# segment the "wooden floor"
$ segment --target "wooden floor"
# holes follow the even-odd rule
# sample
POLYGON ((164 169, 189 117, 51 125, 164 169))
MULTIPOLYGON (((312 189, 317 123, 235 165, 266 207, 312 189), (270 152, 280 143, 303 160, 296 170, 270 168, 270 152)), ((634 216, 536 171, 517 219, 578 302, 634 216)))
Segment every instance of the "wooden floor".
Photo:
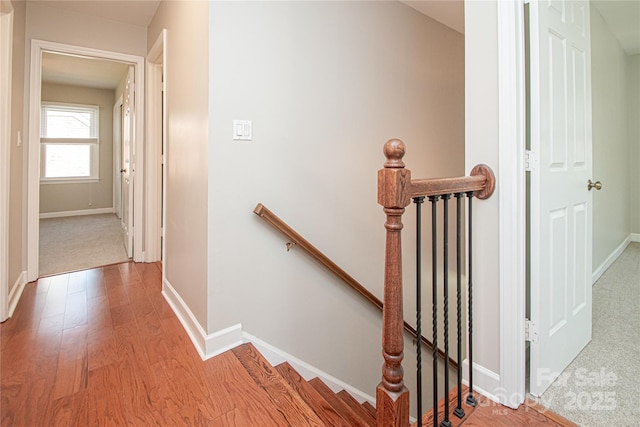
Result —
MULTIPOLYGON (((462 426, 467 427, 493 426, 498 427, 523 427, 530 426, 553 427, 578 427, 576 424, 558 415, 535 403, 528 400, 516 410, 498 404, 475 392, 477 403, 475 407, 470 406, 465 402, 468 391, 467 386, 462 387, 462 408, 465 414, 461 419, 454 415, 454 410, 457 406, 457 388, 451 391, 449 395, 449 421, 452 427, 462 426)), ((433 411, 429 410, 422 418, 422 427, 433 427, 433 411)), ((438 425, 444 421, 444 398, 439 401, 438 416, 438 425)), ((416 427, 418 423, 414 423, 412 427, 416 427)))
POLYGON ((174 314, 161 295, 161 272, 156 264, 125 264, 49 277, 27 285, 13 317, 1 325, 1 426, 151 426, 276 426, 288 424, 275 404, 263 397, 264 391, 246 375, 239 375, 240 362, 232 351, 203 362, 174 314))
MULTIPOLYGON (((205 361, 201 359, 181 325, 161 294, 161 272, 158 264, 125 263, 118 265, 49 277, 27 285, 13 317, 0 325, 0 417, 2 426, 240 426, 361 425, 356 423, 331 420, 334 415, 306 405, 292 390, 302 386, 308 389, 300 394, 326 394, 322 383, 314 383, 315 391, 304 385, 294 372, 287 372, 287 365, 273 368, 249 347, 243 353, 236 349, 205 361), (289 387, 274 381, 276 376, 288 377, 301 384, 289 387)), ((570 426, 528 406, 514 411, 485 402, 462 422, 466 426, 570 426)), ((344 402, 352 403, 350 396, 338 393, 344 402)), ((373 417, 373 407, 363 405, 373 417)), ((345 420, 354 415, 340 414, 345 420)))

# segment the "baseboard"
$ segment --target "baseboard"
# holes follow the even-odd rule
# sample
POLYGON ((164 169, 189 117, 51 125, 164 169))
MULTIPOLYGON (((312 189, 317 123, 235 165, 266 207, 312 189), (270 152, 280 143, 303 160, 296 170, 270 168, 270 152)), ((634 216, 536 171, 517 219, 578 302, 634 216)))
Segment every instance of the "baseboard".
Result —
MULTIPOLYGON (((499 403, 503 403, 502 400, 507 396, 502 396, 501 387, 500 375, 478 364, 474 363, 473 376, 473 389, 493 401, 499 403)), ((468 359, 465 359, 462 366, 463 378, 462 382, 467 386, 469 385, 468 379, 469 375, 469 364, 468 359)))
POLYGON ((212 334, 207 334, 187 305, 166 278, 163 282, 162 294, 180 321, 202 359, 206 360, 243 343, 241 324, 235 325, 212 334))
POLYGON ((316 377, 320 378, 325 384, 335 392, 345 390, 362 403, 367 401, 375 406, 375 398, 282 350, 277 348, 258 338, 242 330, 242 325, 238 324, 207 335, 204 330, 184 301, 166 278, 163 282, 162 294, 180 321, 202 359, 206 360, 233 348, 243 343, 252 343, 273 366, 287 361, 306 380, 316 377))
POLYGON ((8 297, 8 309, 7 316, 11 318, 21 297, 27 282, 27 272, 23 271, 18 277, 11 290, 8 297))
MULTIPOLYGON (((630 234, 607 258, 593 273, 592 278, 592 285, 596 283, 596 282, 604 273, 618 258, 621 255, 632 240, 633 234, 630 234)), ((640 235, 635 235, 639 237, 640 235)))
POLYGON ((87 209, 83 210, 65 211, 44 213, 40 213, 39 218, 42 219, 64 217, 79 216, 96 214, 100 214, 115 213, 112 207, 109 208, 87 209))
POLYGON ((630 236, 631 243, 632 242, 640 242, 640 234, 638 233, 632 233, 630 236))
POLYGON ((338 379, 322 370, 307 363, 284 351, 273 346, 244 331, 242 334, 245 342, 249 342, 253 344, 267 360, 270 364, 274 366, 287 361, 304 379, 309 380, 316 377, 320 378, 332 391, 337 392, 345 390, 361 403, 366 401, 375 406, 375 397, 368 394, 338 379))

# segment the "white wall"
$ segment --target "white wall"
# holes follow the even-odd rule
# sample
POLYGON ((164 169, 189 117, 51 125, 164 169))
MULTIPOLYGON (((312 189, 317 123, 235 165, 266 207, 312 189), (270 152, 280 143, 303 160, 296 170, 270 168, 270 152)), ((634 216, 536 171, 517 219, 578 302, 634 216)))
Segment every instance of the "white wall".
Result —
POLYGON ((113 106, 115 102, 113 90, 92 88, 50 83, 42 83, 42 101, 89 105, 98 105, 99 112, 99 182, 88 183, 40 184, 40 213, 49 213, 109 208, 113 208, 113 174, 114 170, 113 155, 113 106))
MULTIPOLYGON (((465 81, 465 109, 466 119, 465 128, 466 136, 465 161, 467 170, 479 163, 488 164, 496 174, 499 168, 498 155, 498 55, 497 10, 495 1, 465 1, 465 81)), ((499 185, 490 199, 482 201, 476 201, 473 206, 474 224, 474 242, 482 242, 482 250, 474 250, 473 265, 475 291, 473 297, 474 333, 474 363, 479 365, 495 373, 500 373, 500 319, 499 304, 500 300, 499 253, 499 205, 502 198, 509 196, 503 194, 499 185)))
POLYGON ((631 232, 636 234, 640 234, 640 118, 640 53, 627 58, 627 77, 626 81, 627 107, 628 138, 630 146, 629 169, 631 174, 630 183, 630 210, 631 232))
MULTIPOLYGON (((251 212, 261 201, 375 294, 382 298, 384 243, 384 215, 377 201, 377 171, 384 164, 383 143, 394 136, 406 141, 408 154, 404 159, 416 178, 459 175, 464 174, 464 36, 397 2, 214 2, 211 6, 210 49, 209 179, 208 328, 209 333, 241 322, 245 330, 371 394, 380 380, 381 354, 381 314, 298 249, 285 252, 286 239, 251 212), (231 133, 233 119, 253 120, 253 142, 233 142, 231 133)), ((405 231, 406 265, 411 267, 412 215, 407 215, 405 231)), ((407 347, 407 379, 412 369, 411 350, 407 347)), ((412 274, 407 273, 405 288, 409 289, 412 274)), ((407 297, 407 308, 414 305, 407 297)), ((407 310, 407 319, 415 317, 407 310)))
POLYGON ((593 267, 595 272, 630 234, 630 183, 631 173, 629 160, 631 152, 627 132, 627 58, 618 41, 609 30, 603 19, 596 9, 591 7, 592 74, 592 112, 593 134, 593 179, 602 181, 603 187, 601 191, 594 191, 593 200, 593 267))

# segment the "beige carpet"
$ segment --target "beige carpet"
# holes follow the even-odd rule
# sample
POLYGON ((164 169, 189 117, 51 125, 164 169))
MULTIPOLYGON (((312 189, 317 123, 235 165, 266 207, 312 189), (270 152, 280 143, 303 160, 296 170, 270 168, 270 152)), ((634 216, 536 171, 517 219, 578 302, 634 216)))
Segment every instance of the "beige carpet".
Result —
POLYGON ((618 426, 640 426, 640 408, 636 399, 640 394, 640 364, 638 357, 640 338, 640 243, 631 243, 619 258, 602 276, 593 287, 593 339, 578 356, 542 396, 539 403, 583 427, 618 426))
POLYGON ((120 221, 114 214, 91 215, 44 219, 40 220, 39 276, 43 276, 90 268, 127 261, 120 221))

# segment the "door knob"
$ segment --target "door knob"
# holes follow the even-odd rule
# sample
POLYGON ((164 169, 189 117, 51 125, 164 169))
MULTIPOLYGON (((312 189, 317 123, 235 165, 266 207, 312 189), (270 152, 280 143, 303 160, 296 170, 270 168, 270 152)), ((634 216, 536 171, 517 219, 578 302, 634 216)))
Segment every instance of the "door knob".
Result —
POLYGON ((588 182, 588 186, 587 187, 589 192, 590 190, 594 188, 597 190, 601 190, 602 188, 602 184, 600 181, 592 182, 589 178, 588 182))
POLYGON ((126 167, 125 169, 121 169, 120 171, 121 173, 125 173, 127 171, 126 167))

